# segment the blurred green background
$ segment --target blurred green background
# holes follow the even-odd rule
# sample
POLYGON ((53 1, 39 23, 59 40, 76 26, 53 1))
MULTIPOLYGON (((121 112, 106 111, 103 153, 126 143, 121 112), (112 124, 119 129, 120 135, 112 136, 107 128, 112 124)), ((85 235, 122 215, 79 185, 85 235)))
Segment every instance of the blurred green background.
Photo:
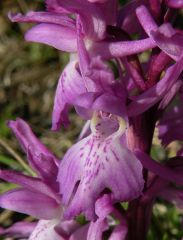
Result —
MULTIPOLYGON (((31 126, 36 134, 46 146, 56 154, 60 159, 76 139, 84 122, 71 111, 71 124, 68 129, 62 129, 56 133, 50 131, 51 121, 51 115, 55 90, 59 76, 63 68, 68 61, 68 54, 60 52, 50 47, 41 44, 29 43, 25 42, 23 37, 26 30, 30 28, 31 24, 21 24, 11 23, 7 17, 8 12, 20 12, 25 13, 30 10, 39 10, 44 9, 43 1, 13 0, 0 1, 0 168, 10 168, 26 172, 26 170, 20 162, 27 160, 15 138, 6 125, 7 120, 20 117, 27 121, 31 126)), ((179 240, 183 235, 182 210, 176 210, 173 206, 162 201, 158 200, 154 207, 151 228, 149 232, 149 240, 179 240)), ((32 221, 33 219, 24 215, 1 209, 0 212, 0 226, 8 226, 14 222, 22 219, 26 219, 32 221)), ((161 160, 165 159, 167 154, 173 155, 180 146, 176 143, 165 150, 157 144, 160 144, 155 136, 152 154, 157 160, 161 160)), ((5 191, 14 187, 14 185, 0 181, 0 193, 5 191)), ((120 2, 124 4, 125 0, 120 2)))

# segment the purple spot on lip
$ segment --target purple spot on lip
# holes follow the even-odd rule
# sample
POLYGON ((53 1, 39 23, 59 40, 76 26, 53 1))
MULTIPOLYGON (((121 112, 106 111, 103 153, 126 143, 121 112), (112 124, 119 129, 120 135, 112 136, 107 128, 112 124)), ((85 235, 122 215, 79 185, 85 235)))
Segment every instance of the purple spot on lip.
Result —
POLYGON ((106 144, 103 149, 103 150, 106 154, 107 150, 106 144))
POLYGON ((112 152, 114 156, 117 161, 120 161, 119 157, 117 155, 114 150, 111 150, 111 152, 112 152))
POLYGON ((95 152, 94 151, 93 157, 95 157, 97 153, 95 152))
POLYGON ((105 157, 105 159, 108 163, 109 161, 108 157, 105 157))

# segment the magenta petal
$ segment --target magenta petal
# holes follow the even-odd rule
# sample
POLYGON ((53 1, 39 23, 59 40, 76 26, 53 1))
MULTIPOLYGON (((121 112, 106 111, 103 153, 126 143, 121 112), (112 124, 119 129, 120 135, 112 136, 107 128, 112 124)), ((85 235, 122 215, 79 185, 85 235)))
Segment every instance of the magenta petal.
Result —
POLYGON ((183 47, 182 43, 183 39, 183 35, 181 33, 177 33, 172 27, 170 24, 164 24, 158 28, 158 27, 153 18, 148 10, 145 6, 141 6, 136 10, 137 16, 142 26, 148 35, 150 37, 154 40, 160 49, 162 50, 172 58, 177 61, 180 57, 183 52, 183 47))
POLYGON ((29 160, 29 162, 31 162, 32 167, 38 172, 40 176, 43 180, 46 183, 54 189, 56 190, 54 191, 58 191, 58 187, 56 181, 55 181, 58 170, 58 166, 56 165, 54 160, 51 156, 40 153, 40 155, 33 155, 35 154, 35 150, 34 147, 29 147, 28 151, 27 152, 27 156, 29 160))
POLYGON ((58 14, 62 13, 61 14, 65 13, 63 14, 67 13, 66 14, 70 13, 70 12, 66 10, 66 9, 61 6, 60 5, 58 0, 45 0, 46 6, 46 10, 49 12, 60 13, 58 14))
POLYGON ((69 240, 78 240, 78 239, 82 240, 86 240, 86 239, 88 240, 87 237, 88 230, 89 226, 89 224, 85 224, 87 225, 81 226, 75 231, 73 233, 70 237, 69 240))
POLYGON ((142 166, 137 158, 127 149, 122 146, 120 142, 120 137, 122 136, 115 133, 105 138, 105 135, 101 137, 93 133, 88 137, 82 140, 70 148, 64 157, 61 163, 58 178, 60 185, 60 190, 63 197, 63 201, 65 205, 69 205, 66 211, 66 217, 70 218, 82 212, 84 212, 88 218, 92 218, 95 216, 94 211, 94 203, 102 191, 106 188, 111 190, 114 196, 115 201, 127 201, 140 195, 143 188, 142 166))
POLYGON ((51 46, 59 50, 69 52, 77 52, 76 31, 60 25, 52 24, 46 24, 42 23, 32 28, 26 33, 25 38, 28 41, 43 43, 51 46))
POLYGON ((29 162, 29 163, 34 170, 42 177, 48 181, 54 181, 56 177, 55 176, 58 170, 58 160, 36 137, 27 123, 21 119, 17 119, 16 121, 10 121, 9 120, 8 125, 11 129, 20 143, 23 149, 28 156, 29 162))
POLYGON ((136 14, 140 23, 148 35, 149 36, 151 36, 151 31, 154 31, 158 29, 158 26, 154 20, 150 13, 146 7, 142 5, 143 6, 138 7, 136 10, 136 14))
POLYGON ((52 130, 58 130, 60 126, 62 123, 66 126, 67 126, 69 122, 68 117, 68 109, 69 105, 74 104, 75 100, 78 96, 86 91, 83 80, 76 67, 77 62, 75 61, 69 61, 71 62, 67 65, 62 73, 57 86, 56 93, 54 101, 54 106, 52 116, 52 130))
POLYGON ((15 15, 11 13, 10 12, 8 16, 12 22, 28 22, 45 23, 51 23, 60 25, 65 26, 71 29, 74 29, 75 27, 75 25, 74 20, 73 20, 66 15, 62 15, 57 13, 47 12, 29 12, 25 15, 20 14, 20 13, 15 15))
POLYGON ((100 56, 98 56, 90 58, 88 53, 86 49, 82 34, 81 35, 80 24, 78 20, 78 40, 77 38, 78 49, 79 63, 82 77, 88 92, 110 91, 112 86, 115 82, 114 75, 110 68, 103 61, 100 56))
POLYGON ((136 97, 128 107, 128 115, 131 116, 139 115, 141 113, 145 111, 152 106, 162 99, 167 93, 171 88, 173 85, 177 80, 183 69, 183 56, 177 63, 167 69, 167 70, 164 77, 155 85, 140 95, 136 97))
POLYGON ((121 98, 119 98, 113 94, 111 93, 87 93, 80 95, 76 100, 75 104, 76 110, 78 113, 86 119, 87 119, 91 118, 92 112, 93 111, 100 110, 119 116, 124 117, 126 114, 126 110, 121 98))
POLYGON ((177 32, 168 24, 164 24, 156 31, 152 31, 151 34, 154 40, 160 49, 161 49, 173 59, 176 61, 179 60, 179 59, 183 53, 183 43, 182 45, 183 39, 183 34, 179 32, 177 32), (167 34, 168 31, 168 36, 167 34))
POLYGON ((172 8, 183 8, 183 0, 166 0, 167 5, 172 8))
POLYGON ((107 216, 111 213, 113 209, 111 196, 106 194, 105 194, 97 200, 95 204, 95 210, 98 217, 98 218, 95 222, 91 222, 90 225, 87 237, 87 240, 100 240, 104 239, 102 237, 104 231, 108 229, 107 216))
POLYGON ((110 42, 102 41, 94 43, 90 50, 91 55, 100 55, 102 58, 107 59, 121 57, 123 57, 139 53, 150 49, 156 47, 156 44, 152 39, 148 38, 146 39, 130 41, 112 42, 110 42))
POLYGON ((31 191, 38 192, 36 193, 44 194, 58 201, 59 203, 59 199, 57 195, 52 189, 39 179, 37 178, 30 177, 14 171, 6 170, 0 170, 0 178, 4 180, 12 183, 17 184, 31 191))
MULTIPOLYGON (((91 39, 98 40, 103 39, 105 36, 107 22, 109 25, 107 14, 104 8, 105 13, 104 11, 103 13, 101 6, 97 4, 93 4, 88 2, 89 1, 78 1, 68 0, 66 1, 59 1, 60 6, 61 6, 72 13, 77 14, 78 14, 81 19, 83 32, 87 37, 91 39)), ((114 10, 114 6, 117 6, 114 3, 113 8, 114 10)), ((108 9, 109 15, 111 11, 109 11, 108 9)))
POLYGON ((181 87, 182 85, 183 87, 183 83, 181 79, 177 81, 172 87, 169 91, 164 97, 160 103, 159 108, 161 109, 165 109, 168 105, 173 99, 179 91, 181 87))
POLYGON ((127 224, 120 224, 116 226, 113 231, 110 237, 109 236, 109 240, 125 240, 126 238, 126 237, 128 230, 127 224))
POLYGON ((29 222, 21 221, 23 222, 18 222, 14 224, 8 228, 2 230, 4 231, 0 232, 0 236, 2 233, 2 235, 11 236, 19 238, 23 238, 28 237, 35 228, 37 224, 37 222, 29 222))
POLYGON ((51 219, 57 217, 60 212, 58 204, 52 199, 48 197, 45 195, 38 193, 29 191, 25 189, 18 189, 16 190, 11 190, 0 196, 0 205, 3 209, 4 208, 22 213, 34 216, 34 217, 44 219, 51 219))
POLYGON ((101 219, 103 220, 98 219, 98 220, 95 221, 97 222, 91 222, 90 225, 87 236, 87 240, 100 240, 104 239, 102 237, 104 231, 108 229, 108 227, 107 220, 105 219, 101 219))
POLYGON ((145 168, 159 176, 164 179, 171 182, 175 182, 175 183, 183 185, 183 177, 182 173, 179 172, 167 166, 161 164, 150 158, 147 154, 140 151, 136 151, 136 155, 142 164, 144 168, 145 168))

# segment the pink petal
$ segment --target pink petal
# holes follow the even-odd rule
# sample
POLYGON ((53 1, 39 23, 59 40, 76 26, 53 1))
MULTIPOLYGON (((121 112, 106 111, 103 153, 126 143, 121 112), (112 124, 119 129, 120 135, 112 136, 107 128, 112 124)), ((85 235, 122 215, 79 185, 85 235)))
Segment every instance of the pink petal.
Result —
POLYGON ((60 185, 60 190, 63 197, 63 201, 65 205, 69 205, 66 210, 66 217, 70 218, 82 212, 84 212, 87 218, 91 219, 95 217, 94 210, 94 203, 104 189, 110 189, 114 197, 114 201, 127 201, 135 198, 140 195, 143 188, 142 166, 136 157, 126 148, 121 145, 121 134, 117 132, 111 135, 102 125, 96 125, 96 130, 94 126, 91 131, 94 131, 90 136, 82 140, 71 147, 64 157, 61 163, 58 178, 60 185))
POLYGON ((76 110, 80 115, 86 119, 90 119, 92 115, 93 111, 99 110, 119 116, 124 117, 125 117, 126 113, 126 108, 123 103, 121 98, 118 97, 111 93, 93 93, 89 92, 91 93, 86 93, 81 95, 76 99, 75 106, 76 110))
POLYGON ((0 236, 2 233, 2 235, 11 236, 19 238, 22 238, 29 237, 29 236, 36 226, 37 224, 37 222, 29 222, 21 221, 23 222, 18 222, 7 228, 2 230, 2 232, 0 232, 0 236))
POLYGON ((60 25, 52 24, 46 24, 42 23, 32 28, 26 33, 25 38, 28 41, 43 43, 51 46, 59 50, 69 52, 75 52, 77 51, 76 34, 75 30, 60 25))
POLYGON ((49 23, 56 24, 67 27, 74 30, 75 28, 75 22, 71 18, 66 15, 56 13, 48 12, 28 12, 26 15, 18 14, 15 15, 11 13, 8 14, 9 19, 13 22, 28 22, 45 23, 49 23))
POLYGON ((142 164, 144 168, 145 168, 159 176, 164 179, 168 181, 177 183, 178 184, 183 185, 183 178, 182 173, 179 172, 167 166, 161 164, 150 158, 147 154, 140 151, 136 151, 136 155, 142 164))
POLYGON ((38 193, 26 190, 27 189, 17 189, 15 190, 11 190, 0 196, 0 205, 3 209, 4 208, 26 214, 31 215, 37 218, 47 219, 51 219, 56 217, 57 216, 61 213, 59 209, 59 207, 55 200, 54 200, 50 198, 45 195, 38 193))
POLYGON ((83 80, 80 75, 76 67, 77 62, 75 61, 69 61, 71 62, 67 65, 62 73, 57 86, 54 102, 54 106, 52 116, 52 130, 58 130, 62 122, 65 126, 67 126, 69 122, 68 117, 68 109, 69 105, 74 104, 75 100, 78 96, 86 91, 83 80))
POLYGON ((166 0, 168 6, 172 8, 183 8, 183 0, 175 0, 177 1, 173 0, 166 0))
POLYGON ((175 64, 167 69, 167 70, 164 77, 155 85, 140 95, 136 97, 128 107, 128 114, 129 116, 133 116, 138 115, 145 111, 151 107, 163 98, 166 94, 172 87, 173 85, 177 80, 181 73, 183 69, 183 57, 181 57, 181 59, 175 64))
POLYGON ((153 18, 148 10, 145 6, 141 6, 136 10, 137 16, 142 26, 148 35, 150 37, 154 40, 160 49, 161 49, 172 58, 177 61, 180 57, 183 52, 183 47, 182 43, 183 39, 183 35, 181 33, 177 33, 172 27, 170 24, 164 24, 158 28, 158 27, 153 18))
POLYGON ((55 174, 57 173, 58 169, 58 160, 36 137, 27 123, 21 119, 17 119, 16 121, 10 121, 9 120, 8 125, 11 129, 20 143, 23 149, 28 156, 29 163, 32 168, 44 179, 51 182, 55 182, 55 174))
POLYGON ((42 194, 44 194, 54 199, 59 202, 60 202, 60 200, 58 196, 51 188, 38 178, 27 176, 17 172, 8 170, 0 170, 0 178, 4 180, 12 183, 17 184, 27 189, 28 190, 42 194))
POLYGON ((99 55, 104 59, 108 59, 112 58, 123 57, 139 53, 153 48, 156 47, 156 44, 152 39, 148 38, 146 39, 129 41, 113 42, 102 41, 94 43, 93 45, 89 51, 90 51, 91 55, 99 55))

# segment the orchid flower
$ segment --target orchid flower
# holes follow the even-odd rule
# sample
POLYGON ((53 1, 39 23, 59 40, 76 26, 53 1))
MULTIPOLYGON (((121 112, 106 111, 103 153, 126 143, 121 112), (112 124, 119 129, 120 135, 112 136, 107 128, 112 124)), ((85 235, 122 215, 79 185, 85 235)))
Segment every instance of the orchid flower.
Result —
POLYGON ((67 218, 71 218, 76 215, 84 212, 88 219, 94 219, 95 217, 94 205, 96 200, 105 189, 111 190, 114 202, 121 201, 127 201, 138 197, 142 192, 144 182, 142 174, 142 167, 138 159, 126 147, 121 144, 121 138, 125 131, 124 119, 113 116, 110 120, 110 115, 106 117, 99 113, 95 113, 91 121, 91 134, 71 147, 64 157, 60 165, 58 179, 60 186, 60 193, 62 196, 64 205, 66 206, 65 215, 67 218))

